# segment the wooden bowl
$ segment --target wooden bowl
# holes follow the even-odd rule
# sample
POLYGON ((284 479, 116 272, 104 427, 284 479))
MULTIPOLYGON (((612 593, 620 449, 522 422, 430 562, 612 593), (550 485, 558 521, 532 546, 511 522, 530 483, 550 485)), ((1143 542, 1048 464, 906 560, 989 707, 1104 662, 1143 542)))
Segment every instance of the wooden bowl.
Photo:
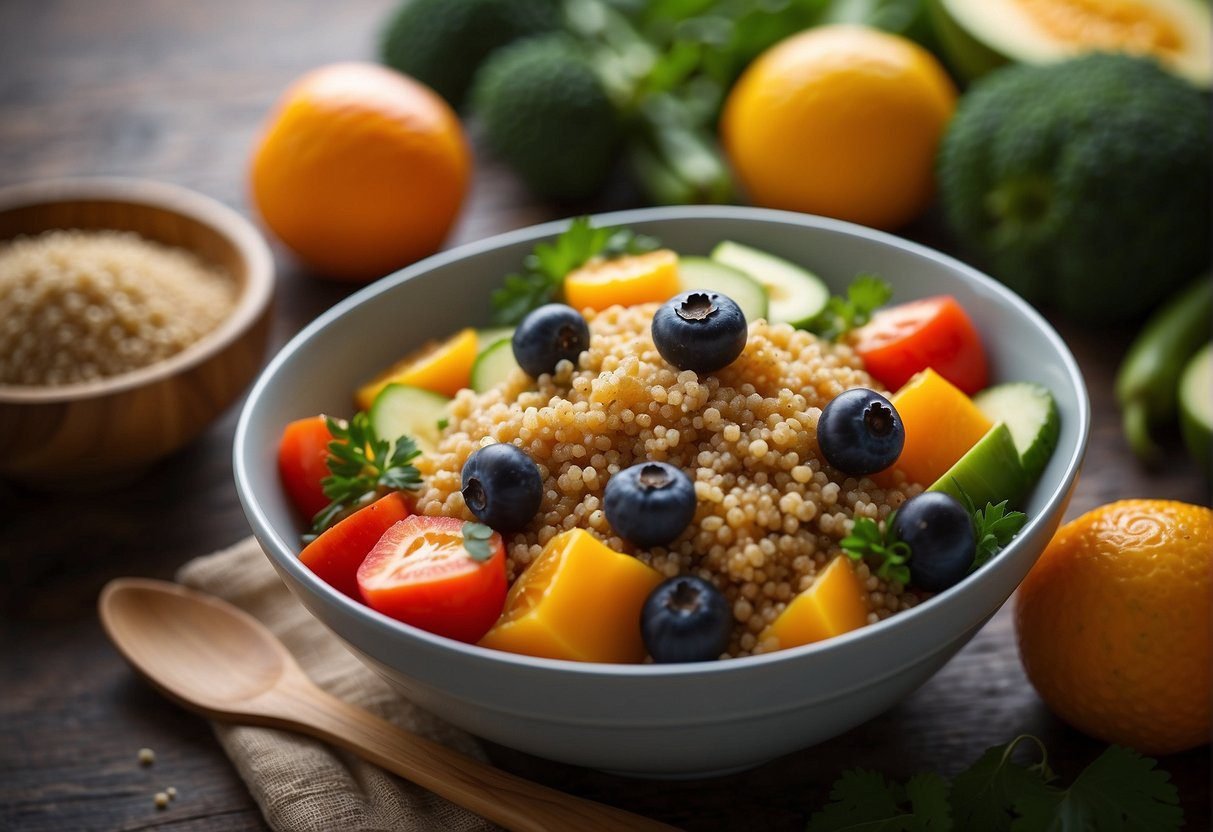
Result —
POLYGON ((234 310, 213 330, 174 356, 140 369, 101 380, 58 386, 0 386, 0 476, 36 487, 90 489, 130 478, 197 436, 241 394, 262 365, 274 278, 272 256, 262 236, 239 213, 201 194, 170 184, 128 179, 79 179, 28 183, 0 189, 0 241, 54 229, 129 230, 155 242, 186 249, 205 262, 222 268, 240 283, 234 310))

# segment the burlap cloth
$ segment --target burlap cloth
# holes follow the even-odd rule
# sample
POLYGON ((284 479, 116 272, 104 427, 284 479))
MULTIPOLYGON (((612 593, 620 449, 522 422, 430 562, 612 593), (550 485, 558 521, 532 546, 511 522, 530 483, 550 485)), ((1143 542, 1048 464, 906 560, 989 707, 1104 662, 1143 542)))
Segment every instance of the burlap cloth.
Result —
MULTIPOLYGON (((348 753, 309 738, 281 730, 214 723, 214 732, 259 806, 270 828, 284 832, 386 832, 390 830, 443 830, 466 832, 498 828, 481 818, 348 753)), ((178 582, 223 598, 257 617, 284 642, 313 681, 329 692, 409 730, 484 761, 484 753, 473 738, 406 701, 373 672, 361 663, 292 596, 251 537, 225 550, 190 561, 177 572, 178 582)))

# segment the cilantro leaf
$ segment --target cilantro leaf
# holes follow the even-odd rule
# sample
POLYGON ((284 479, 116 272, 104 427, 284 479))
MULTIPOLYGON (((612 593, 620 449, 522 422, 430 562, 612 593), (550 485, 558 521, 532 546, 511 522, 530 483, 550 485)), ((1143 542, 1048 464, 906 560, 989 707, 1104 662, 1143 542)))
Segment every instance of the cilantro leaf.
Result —
POLYGON ((333 438, 327 446, 328 454, 326 461, 330 474, 321 481, 322 493, 332 501, 313 517, 311 534, 318 534, 330 525, 340 514, 368 503, 389 491, 416 490, 421 486, 420 472, 411 463, 421 452, 412 438, 401 436, 392 441, 379 437, 365 412, 358 412, 348 423, 326 416, 326 425, 333 438))
POLYGON ((858 769, 845 772, 834 785, 830 795, 832 801, 811 817, 806 832, 949 832, 953 828, 947 799, 948 784, 941 776, 931 773, 914 775, 904 787, 888 781, 878 773, 858 769))
POLYGON ((1042 797, 1049 793, 1046 783, 1051 777, 1040 741, 1026 735, 1015 738, 1008 745, 991 747, 968 769, 954 777, 950 799, 953 820, 957 829, 978 829, 990 832, 1009 832, 1011 825, 1009 812, 1017 801, 1042 797), (1030 767, 1015 762, 1012 757, 1018 745, 1027 739, 1036 743, 1041 752, 1042 762, 1030 767))
POLYGON ((494 291, 491 299, 496 323, 503 325, 516 325, 532 310, 560 298, 565 276, 595 257, 612 258, 655 250, 660 244, 655 238, 637 234, 628 229, 594 228, 588 217, 577 217, 553 242, 539 242, 524 260, 522 272, 507 275, 502 286, 494 291))
POLYGON ((862 517, 855 520, 851 533, 839 541, 842 552, 854 561, 868 560, 875 568, 875 574, 883 580, 896 582, 906 586, 911 578, 908 563, 912 553, 908 544, 897 539, 893 529, 894 512, 885 522, 883 531, 872 518, 862 517))
POLYGON ((949 832, 953 827, 950 808, 948 801, 949 785, 943 777, 934 773, 921 773, 914 776, 906 783, 905 791, 911 805, 914 821, 911 829, 915 832, 949 832))
POLYGON ((1037 832, 1041 830, 1061 832, 1083 832, 1088 829, 1103 832, 1172 832, 1181 828, 1183 820, 1176 789, 1165 772, 1156 769, 1156 762, 1124 747, 1111 746, 1081 772, 1068 790, 1048 789, 1029 792, 1015 800, 1014 809, 1020 816, 1010 828, 1015 832, 1037 832))
POLYGON ((901 807, 904 798, 902 789, 898 784, 889 782, 879 773, 857 769, 844 772, 833 786, 830 794, 831 802, 812 815, 807 826, 807 832, 838 832, 863 830, 863 832, 910 832, 912 816, 901 807))
POLYGON ((483 524, 472 522, 464 522, 461 528, 463 540, 463 546, 473 560, 482 563, 491 559, 493 552, 489 542, 494 532, 491 528, 483 524))
POLYGON ((825 307, 803 327, 827 340, 836 340, 844 334, 869 322, 874 312, 889 301, 892 296, 892 286, 874 274, 861 273, 854 278, 847 289, 845 297, 835 295, 829 298, 825 307))

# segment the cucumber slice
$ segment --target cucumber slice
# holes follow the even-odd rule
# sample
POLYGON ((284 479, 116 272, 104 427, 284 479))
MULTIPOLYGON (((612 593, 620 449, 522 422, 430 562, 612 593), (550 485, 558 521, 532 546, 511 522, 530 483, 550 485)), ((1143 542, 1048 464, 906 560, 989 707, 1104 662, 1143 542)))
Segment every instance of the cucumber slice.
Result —
POLYGON ((1213 479, 1213 344, 1209 344, 1195 354, 1186 366, 1180 379, 1179 396, 1182 434, 1189 452, 1206 473, 1213 479))
POLYGON ((476 330, 477 344, 477 355, 480 355, 499 341, 503 339, 508 339, 512 337, 514 331, 514 327, 494 327, 476 330))
POLYGON ((829 288, 813 273, 791 262, 759 250, 731 241, 723 241, 716 246, 711 255, 713 260, 741 271, 762 285, 769 299, 769 320, 773 323, 787 323, 797 326, 804 326, 824 308, 830 296, 829 288))
POLYGON ((1005 422, 1020 456, 1021 464, 1030 483, 1034 482, 1040 475, 1057 445, 1060 428, 1060 417, 1054 398, 1048 390, 1040 385, 1028 382, 1011 382, 988 388, 974 396, 974 404, 993 422, 1005 422))
POLYGON ((515 359, 512 346, 512 338, 508 337, 499 340, 480 353, 472 367, 471 376, 471 388, 478 393, 482 393, 504 381, 518 365, 515 359))
POLYGON ((767 292, 762 285, 739 270, 705 257, 680 257, 679 262, 680 290, 685 291, 700 289, 718 292, 727 296, 738 304, 748 323, 761 318, 767 318, 769 309, 767 292))
POLYGON ((376 397, 369 411, 369 419, 378 436, 391 441, 402 435, 408 435, 414 439, 423 452, 432 453, 436 446, 441 433, 439 422, 447 417, 449 398, 422 388, 397 383, 387 384, 376 397))
POLYGON ((1007 499, 1011 508, 1015 508, 1026 493, 1030 482, 1022 467, 1019 454, 1007 425, 1000 421, 993 427, 927 490, 948 493, 963 503, 962 490, 972 501, 976 508, 984 508, 987 502, 996 504, 1007 499))

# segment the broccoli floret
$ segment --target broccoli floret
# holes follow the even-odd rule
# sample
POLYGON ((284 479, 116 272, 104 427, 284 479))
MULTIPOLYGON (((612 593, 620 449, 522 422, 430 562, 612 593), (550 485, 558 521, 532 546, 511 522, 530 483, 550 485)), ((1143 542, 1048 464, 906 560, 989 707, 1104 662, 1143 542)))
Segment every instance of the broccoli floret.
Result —
POLYGON ((621 119, 596 73, 572 41, 556 34, 518 42, 494 53, 477 74, 472 91, 472 109, 480 124, 485 145, 523 179, 531 191, 541 196, 571 200, 589 196, 602 186, 611 170, 622 133, 621 119))
POLYGON ((542 33, 558 30, 562 22, 560 7, 557 0, 406 0, 390 18, 381 38, 380 53, 384 63, 427 84, 456 108, 460 107, 478 67, 491 52, 516 40, 542 33))
POLYGON ((1137 318, 1208 265, 1210 256, 1211 156, 1209 101, 1195 89, 1146 59, 1110 54, 1095 54, 1052 65, 1007 67, 984 78, 963 98, 940 148, 939 167, 941 198, 949 226, 997 277, 1037 305, 1051 305, 1078 321, 1104 322, 1137 318))

